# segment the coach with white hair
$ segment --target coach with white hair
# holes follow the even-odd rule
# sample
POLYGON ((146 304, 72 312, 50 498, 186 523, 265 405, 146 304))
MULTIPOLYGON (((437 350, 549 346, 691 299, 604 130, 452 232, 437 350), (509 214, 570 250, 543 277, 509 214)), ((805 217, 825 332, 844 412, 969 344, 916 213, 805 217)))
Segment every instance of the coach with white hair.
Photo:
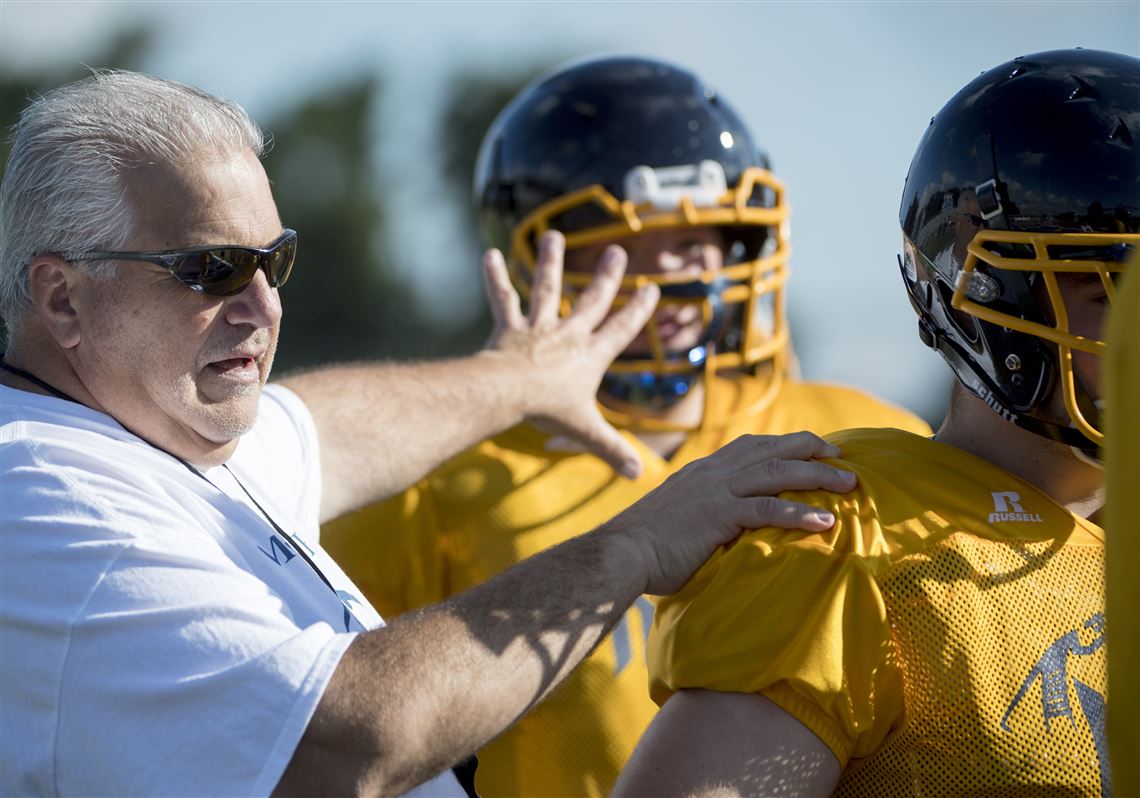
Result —
POLYGON ((688 468, 614 520, 447 602, 385 625, 318 543, 318 522, 403 489, 450 455, 527 417, 576 437, 629 476, 639 468, 634 449, 599 416, 593 399, 604 368, 644 324, 656 301, 648 291, 609 314, 625 262, 621 250, 607 252, 591 287, 568 317, 558 317, 561 239, 546 237, 529 315, 524 318, 498 252, 487 253, 486 274, 497 325, 487 349, 471 358, 412 366, 357 365, 323 369, 267 385, 282 316, 278 292, 293 267, 299 236, 282 226, 261 162, 262 134, 239 107, 186 86, 131 73, 101 72, 40 97, 21 116, 0 194, 0 304, 10 337, 0 365, 0 794, 173 795, 384 793, 463 794, 450 768, 500 732, 560 682, 639 594, 677 589, 710 552, 745 528, 779 523, 816 531, 830 526, 831 516, 769 497, 783 488, 850 487, 833 468, 807 459, 835 452, 813 435, 742 439, 688 468))

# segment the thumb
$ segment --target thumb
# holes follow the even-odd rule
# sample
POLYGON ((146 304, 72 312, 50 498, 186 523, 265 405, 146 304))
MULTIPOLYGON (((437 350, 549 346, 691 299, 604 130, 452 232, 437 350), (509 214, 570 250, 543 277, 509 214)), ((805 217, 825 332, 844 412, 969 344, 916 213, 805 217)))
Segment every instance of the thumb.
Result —
POLYGON ((606 462, 619 474, 628 479, 636 479, 643 471, 643 464, 637 450, 622 434, 606 421, 596 405, 572 424, 560 423, 565 437, 574 440, 583 448, 606 462))

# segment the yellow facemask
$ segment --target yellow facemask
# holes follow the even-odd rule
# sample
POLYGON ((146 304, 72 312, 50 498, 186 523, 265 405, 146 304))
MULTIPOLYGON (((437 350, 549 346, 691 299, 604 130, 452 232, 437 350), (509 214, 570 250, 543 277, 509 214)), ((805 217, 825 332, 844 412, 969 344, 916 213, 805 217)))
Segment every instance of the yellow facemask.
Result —
MULTIPOLYGON (((591 185, 547 202, 525 217, 512 231, 510 253, 512 279, 525 297, 534 278, 537 240, 548 229, 560 229, 559 221, 569 213, 588 209, 600 222, 585 229, 564 231, 567 250, 613 242, 652 231, 709 225, 726 230, 729 238, 753 228, 764 245, 719 269, 702 271, 700 275, 642 274, 624 276, 615 305, 619 308, 638 287, 653 282, 661 288, 659 307, 697 305, 706 330, 712 328, 717 317, 734 319, 735 331, 707 343, 705 356, 696 362, 665 350, 654 317, 647 323, 648 354, 624 356, 609 367, 610 374, 699 375, 704 385, 705 420, 716 389, 713 376, 723 371, 750 370, 771 363, 769 386, 763 397, 732 416, 755 412, 775 395, 787 370, 790 349, 784 296, 789 252, 789 213, 783 183, 766 170, 756 167, 746 169, 735 187, 713 186, 720 190, 670 190, 660 187, 641 198, 622 201, 599 185, 591 185)), ((602 407, 611 421, 627 428, 658 431, 692 429, 646 415, 631 407, 627 412, 602 407)), ((567 315, 574 300, 588 285, 593 275, 567 272, 563 277, 562 313, 567 315)))

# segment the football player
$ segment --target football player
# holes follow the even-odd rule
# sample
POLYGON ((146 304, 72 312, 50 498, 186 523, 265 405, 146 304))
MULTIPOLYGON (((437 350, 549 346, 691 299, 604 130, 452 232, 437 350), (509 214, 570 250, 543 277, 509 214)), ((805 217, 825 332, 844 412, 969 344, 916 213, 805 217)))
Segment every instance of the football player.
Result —
POLYGON ((1140 59, 1076 48, 1024 56, 985 72, 956 94, 932 120, 911 163, 902 198, 903 277, 923 341, 943 355, 958 378, 947 418, 933 440, 899 431, 855 430, 829 436, 860 481, 855 491, 830 501, 838 520, 830 532, 795 539, 771 529, 755 531, 713 556, 680 593, 659 605, 650 642, 651 693, 664 705, 617 784, 616 794, 770 794, 865 796, 1111 794, 1104 721, 1106 681, 1103 502, 1100 359, 1106 314, 1130 251, 1140 246, 1140 59))
POLYGON ((1113 307, 1107 374, 1108 402, 1113 411, 1106 429, 1107 529, 1112 530, 1106 569, 1108 616, 1112 623, 1112 643, 1109 649, 1109 701, 1108 727, 1112 756, 1114 790, 1119 796, 1140 795, 1140 684, 1136 678, 1140 668, 1140 581, 1137 577, 1137 565, 1140 561, 1140 441, 1140 417, 1134 411, 1140 391, 1140 255, 1138 251, 1113 307))
MULTIPOLYGON (((927 425, 911 414, 850 388, 801 382, 789 377, 789 343, 783 303, 788 251, 786 192, 738 115, 717 91, 688 70, 653 59, 608 57, 565 66, 530 85, 505 108, 484 137, 474 189, 490 242, 503 248, 521 291, 531 284, 545 231, 559 231, 567 267, 559 290, 568 308, 587 284, 600 255, 616 243, 629 253, 625 291, 650 281, 661 286, 660 310, 606 376, 599 398, 604 411, 627 432, 645 464, 636 480, 618 479, 603 461, 568 447, 555 432, 522 425, 457 457, 408 493, 332 524, 321 538, 382 613, 394 614, 438 601, 623 510, 682 467, 746 432, 830 431, 852 425, 891 426, 929 433, 927 425)), ((605 795, 656 709, 647 695, 644 644, 653 610, 642 598, 567 684, 481 753, 476 785, 484 795, 605 795)))

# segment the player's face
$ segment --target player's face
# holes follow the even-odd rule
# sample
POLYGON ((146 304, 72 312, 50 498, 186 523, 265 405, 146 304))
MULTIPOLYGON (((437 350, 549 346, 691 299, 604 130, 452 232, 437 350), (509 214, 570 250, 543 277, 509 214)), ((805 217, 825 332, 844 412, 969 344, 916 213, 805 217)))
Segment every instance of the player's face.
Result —
MULTIPOLYGON (((1095 274, 1059 273, 1057 280, 1068 318, 1070 331, 1076 335, 1093 340, 1104 340, 1105 336, 1110 305, 1106 290, 1099 276, 1095 274)), ((1072 360, 1074 376, 1079 384, 1093 401, 1099 401, 1101 394, 1101 356, 1073 349, 1072 360)), ((1068 423, 1068 412, 1065 408, 1062 392, 1058 384, 1050 400, 1050 410, 1059 423, 1068 423)))
MULTIPOLYGON (((628 254, 627 275, 650 274, 666 274, 672 277, 697 279, 704 271, 719 271, 724 266, 724 238, 716 228, 703 226, 689 228, 657 230, 611 242, 606 242, 567 251, 565 266, 567 271, 590 272, 594 270, 605 247, 612 243, 622 246, 628 254)), ((688 303, 681 305, 664 304, 655 315, 658 334, 666 351, 682 354, 700 343, 704 331, 699 304, 688 303)), ((628 354, 641 355, 649 351, 648 332, 642 331, 626 350, 628 354)))
MULTIPOLYGON (((1065 273, 1058 276, 1058 284, 1065 301, 1071 332, 1083 337, 1098 340, 1105 340, 1108 315, 1110 305, 1106 290, 1100 278, 1095 274, 1085 274, 1065 273)), ((1074 350, 1073 357, 1074 368, 1077 377, 1094 398, 1100 398, 1101 356, 1074 350)))

